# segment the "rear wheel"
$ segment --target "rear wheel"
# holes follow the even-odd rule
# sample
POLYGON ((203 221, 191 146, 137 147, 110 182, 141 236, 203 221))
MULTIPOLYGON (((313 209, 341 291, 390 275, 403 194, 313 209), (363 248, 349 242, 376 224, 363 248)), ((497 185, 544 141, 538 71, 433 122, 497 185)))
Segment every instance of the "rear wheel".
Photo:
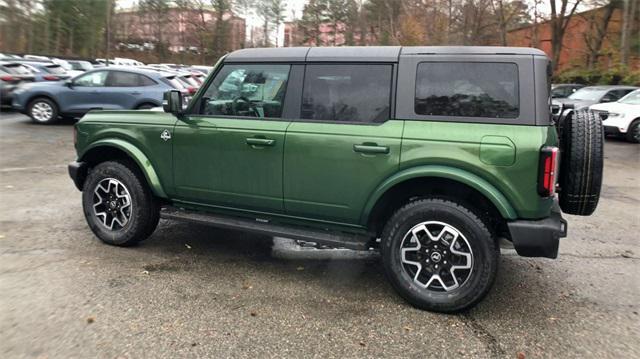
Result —
POLYGON ((421 309, 442 312, 455 312, 471 307, 484 297, 492 285, 497 272, 499 255, 499 249, 485 222, 480 219, 468 208, 458 203, 442 199, 431 198, 412 202, 399 209, 387 223, 383 232, 381 251, 386 273, 393 286, 402 297, 413 305, 421 309))
POLYGON ((28 113, 31 118, 33 122, 40 124, 51 124, 57 121, 58 117, 58 108, 56 104, 51 100, 45 97, 40 97, 31 101, 28 106, 28 113))
POLYGON ((83 192, 83 208, 86 220, 90 228, 99 239, 108 244, 122 246, 129 246, 145 239, 155 230, 159 220, 159 206, 147 185, 143 175, 138 171, 134 164, 127 161, 111 161, 101 163, 92 169, 84 183, 83 192))
POLYGON ((560 175, 559 182, 560 188, 559 201, 562 211, 568 214, 579 215, 589 215, 594 212, 598 204, 602 181, 603 163, 603 150, 604 132, 600 119, 595 116, 593 112, 580 110, 575 112, 571 119, 566 121, 561 137, 562 149, 560 163, 560 175))
POLYGON ((626 140, 633 143, 640 143, 640 119, 635 119, 631 124, 628 129, 626 136, 626 140))

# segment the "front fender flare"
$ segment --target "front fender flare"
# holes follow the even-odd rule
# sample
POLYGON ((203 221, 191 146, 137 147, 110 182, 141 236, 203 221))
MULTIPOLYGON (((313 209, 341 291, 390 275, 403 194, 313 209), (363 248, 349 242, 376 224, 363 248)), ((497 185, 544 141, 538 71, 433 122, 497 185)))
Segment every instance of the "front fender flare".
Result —
POLYGON ((426 165, 409 168, 399 172, 388 178, 378 186, 369 199, 363 211, 361 218, 361 223, 367 223, 370 214, 379 199, 390 189, 398 184, 411 179, 425 177, 435 177, 444 178, 456 181, 466 185, 476 190, 486 197, 497 209, 503 218, 508 219, 517 219, 517 213, 503 193, 484 179, 470 172, 456 168, 439 165, 426 165))
POLYGON ((129 155, 137 164, 144 175, 154 195, 163 198, 168 198, 164 190, 157 174, 152 164, 144 153, 136 146, 124 140, 115 138, 107 138, 95 142, 83 150, 83 152, 78 156, 80 161, 92 149, 103 146, 113 147, 123 151, 129 155))

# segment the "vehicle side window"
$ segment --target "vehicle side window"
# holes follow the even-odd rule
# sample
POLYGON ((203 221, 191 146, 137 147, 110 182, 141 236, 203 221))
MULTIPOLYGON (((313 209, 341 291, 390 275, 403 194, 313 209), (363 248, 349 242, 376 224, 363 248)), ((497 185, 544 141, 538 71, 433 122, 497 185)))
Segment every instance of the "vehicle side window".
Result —
POLYGON ((142 85, 143 81, 142 77, 147 77, 137 74, 128 72, 116 71, 111 71, 108 78, 107 82, 107 86, 112 87, 132 87, 149 86, 147 85, 142 85))
POLYGON ((253 64, 246 65, 225 65, 211 83, 202 97, 201 114, 206 115, 229 116, 240 116, 264 118, 281 118, 284 100, 291 65, 253 64))
POLYGON ((390 105, 392 70, 392 65, 375 64, 361 65, 352 64, 346 65, 321 64, 321 65, 306 65, 303 91, 302 110, 301 117, 304 119, 320 121, 341 122, 379 123, 388 120, 390 116, 390 105))
POLYGON ((518 69, 517 65, 512 63, 451 62, 424 62, 419 64, 417 70, 415 103, 414 107, 415 113, 421 115, 474 117, 487 118, 517 118, 519 114, 519 92, 518 69))
POLYGON ((86 74, 79 77, 74 80, 74 86, 93 87, 99 87, 104 86, 107 76, 107 71, 98 71, 86 74))
POLYGON ((630 89, 622 89, 618 90, 615 90, 610 92, 612 99, 612 101, 616 101, 620 99, 625 96, 633 90, 630 89))
POLYGON ((146 86, 153 86, 158 84, 152 79, 146 76, 141 74, 137 74, 137 86, 143 87, 146 86))

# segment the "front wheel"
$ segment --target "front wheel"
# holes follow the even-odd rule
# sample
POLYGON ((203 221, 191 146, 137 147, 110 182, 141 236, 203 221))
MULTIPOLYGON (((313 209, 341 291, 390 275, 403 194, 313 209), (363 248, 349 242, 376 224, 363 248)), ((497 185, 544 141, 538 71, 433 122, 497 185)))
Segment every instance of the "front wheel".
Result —
POLYGON ((626 135, 626 140, 633 143, 640 143, 640 119, 635 119, 631 124, 628 129, 628 131, 626 135))
POLYGON ((90 228, 98 238, 107 244, 121 246, 130 246, 147 238, 155 229, 159 220, 159 206, 147 185, 143 175, 138 171, 134 164, 126 161, 110 161, 98 164, 90 172, 83 186, 83 208, 85 217, 90 228))
POLYGON ((57 121, 58 117, 58 108, 56 104, 51 100, 42 96, 31 101, 27 107, 28 113, 31 118, 33 122, 40 124, 51 124, 57 121))
POLYGON ((388 222, 383 232, 381 252, 386 273, 393 286, 402 297, 417 308, 440 312, 455 312, 471 307, 484 297, 492 285, 497 272, 499 256, 499 249, 486 224, 469 209, 458 203, 443 199, 431 198, 412 202, 399 209, 388 222))

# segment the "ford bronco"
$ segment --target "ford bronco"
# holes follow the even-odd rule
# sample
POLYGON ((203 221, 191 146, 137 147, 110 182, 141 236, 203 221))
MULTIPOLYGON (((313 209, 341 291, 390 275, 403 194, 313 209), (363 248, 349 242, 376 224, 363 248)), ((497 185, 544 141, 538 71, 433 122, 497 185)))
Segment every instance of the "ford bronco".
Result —
POLYGON ((178 90, 165 93, 164 111, 91 111, 74 126, 77 160, 69 165, 69 174, 82 194, 83 211, 90 228, 103 243, 121 246, 131 246, 151 236, 161 218, 189 221, 295 239, 327 246, 380 251, 387 278, 400 295, 417 308, 452 313, 477 304, 490 289, 498 269, 501 241, 510 241, 520 256, 556 258, 560 239, 566 236, 567 225, 560 212, 588 216, 596 209, 601 185, 603 133, 601 123, 588 112, 577 112, 558 135, 550 114, 549 59, 540 50, 525 48, 473 47, 347 47, 319 48, 243 49, 224 56, 186 107, 178 90))

